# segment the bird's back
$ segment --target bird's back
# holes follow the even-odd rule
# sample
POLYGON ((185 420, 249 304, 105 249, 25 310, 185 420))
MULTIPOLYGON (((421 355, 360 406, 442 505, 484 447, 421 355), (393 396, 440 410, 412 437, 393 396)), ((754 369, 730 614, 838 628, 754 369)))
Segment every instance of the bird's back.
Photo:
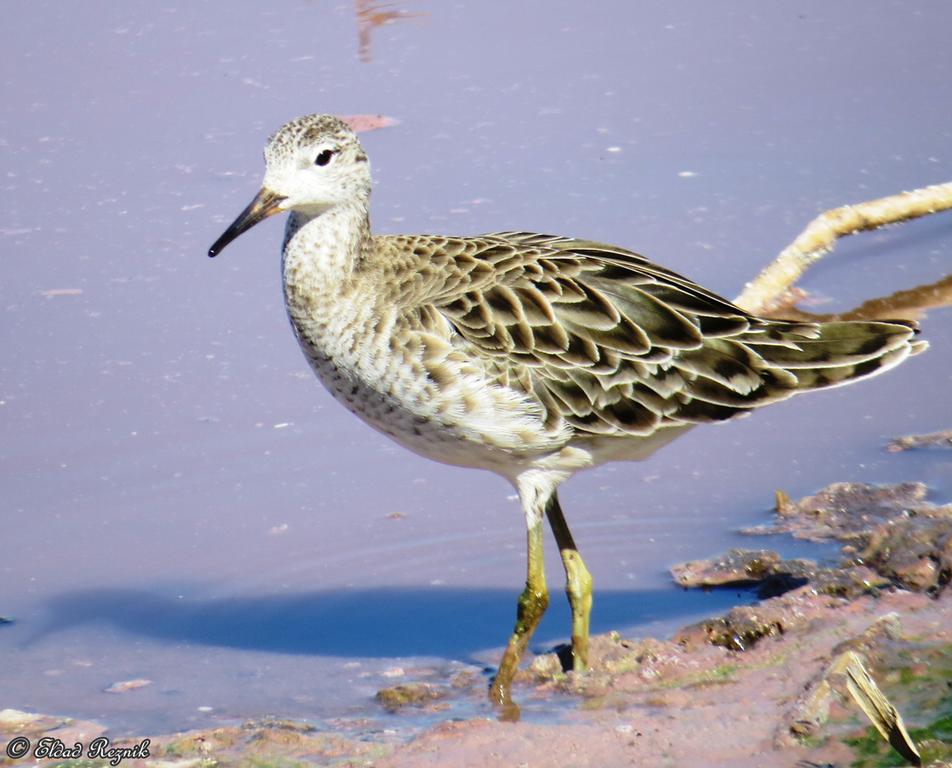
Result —
POLYGON ((926 346, 915 339, 915 324, 905 321, 790 322, 757 318, 681 276, 627 250, 599 243, 538 234, 507 232, 469 238, 414 236, 376 238, 394 301, 401 301, 408 315, 424 315, 449 330, 454 350, 468 357, 497 384, 521 393, 538 405, 539 417, 553 433, 568 427, 575 436, 648 436, 661 427, 726 420, 800 392, 845 384, 886 370, 926 346))

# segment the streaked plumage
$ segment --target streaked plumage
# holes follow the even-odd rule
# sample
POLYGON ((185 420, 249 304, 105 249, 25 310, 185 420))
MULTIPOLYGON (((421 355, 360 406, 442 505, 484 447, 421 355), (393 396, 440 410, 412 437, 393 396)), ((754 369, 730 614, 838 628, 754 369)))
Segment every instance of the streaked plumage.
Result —
POLYGON ((757 318, 683 277, 625 249, 596 242, 531 233, 503 232, 476 237, 373 236, 369 225, 370 164, 354 133, 335 117, 311 115, 287 124, 268 142, 263 190, 211 249, 210 256, 266 215, 291 210, 283 250, 285 296, 290 319, 307 358, 327 388, 352 411, 411 450, 440 461, 493 470, 510 479, 520 493, 529 529, 530 567, 517 625, 493 689, 495 699, 508 703, 510 677, 547 600, 539 546, 542 512, 550 517, 566 565, 577 667, 584 667, 591 585, 558 506, 556 487, 576 470, 608 460, 642 458, 693 424, 726 420, 803 391, 840 385, 879 373, 924 348, 912 322, 787 322, 757 318))

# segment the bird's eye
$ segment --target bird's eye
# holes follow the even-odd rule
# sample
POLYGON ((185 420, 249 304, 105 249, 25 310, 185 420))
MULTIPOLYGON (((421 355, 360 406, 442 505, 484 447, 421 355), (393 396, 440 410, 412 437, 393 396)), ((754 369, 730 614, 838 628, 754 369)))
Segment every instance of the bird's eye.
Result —
POLYGON ((315 165, 320 166, 324 166, 328 165, 333 157, 334 153, 333 149, 323 149, 317 156, 314 161, 315 165))

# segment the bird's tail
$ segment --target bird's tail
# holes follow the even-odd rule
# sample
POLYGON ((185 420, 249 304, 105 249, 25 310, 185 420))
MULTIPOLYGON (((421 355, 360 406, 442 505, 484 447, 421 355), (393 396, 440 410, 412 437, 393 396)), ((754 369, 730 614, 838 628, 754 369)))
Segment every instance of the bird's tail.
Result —
POLYGON ((835 387, 873 376, 897 366, 907 357, 924 351, 929 343, 915 338, 919 328, 914 321, 896 320, 892 321, 839 321, 819 323, 771 323, 763 328, 759 338, 749 338, 747 346, 759 354, 769 365, 788 372, 796 378, 795 390, 804 391, 835 387))

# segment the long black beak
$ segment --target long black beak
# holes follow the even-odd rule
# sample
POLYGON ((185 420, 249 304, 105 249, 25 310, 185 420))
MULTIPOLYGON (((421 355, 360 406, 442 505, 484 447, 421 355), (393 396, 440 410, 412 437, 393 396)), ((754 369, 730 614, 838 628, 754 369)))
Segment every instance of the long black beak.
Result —
POLYGON ((262 188, 251 202, 239 215, 211 247, 208 252, 209 257, 216 257, 226 246, 240 235, 264 219, 280 211, 280 203, 286 198, 271 191, 266 188, 262 188))

